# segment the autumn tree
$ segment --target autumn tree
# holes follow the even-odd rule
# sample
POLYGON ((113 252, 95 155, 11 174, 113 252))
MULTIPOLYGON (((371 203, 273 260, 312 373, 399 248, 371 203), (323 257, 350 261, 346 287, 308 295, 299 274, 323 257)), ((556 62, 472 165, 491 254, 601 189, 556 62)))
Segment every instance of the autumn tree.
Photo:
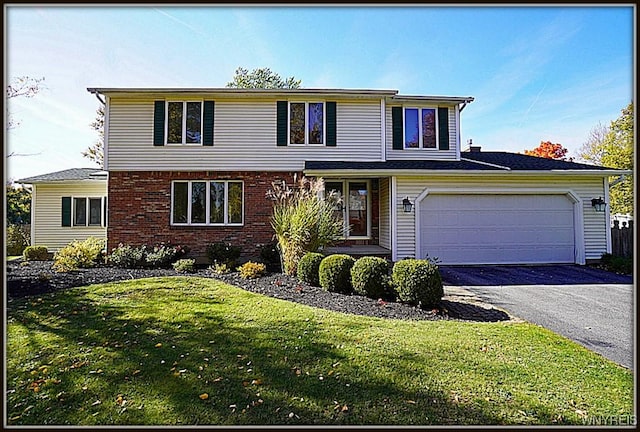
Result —
POLYGON ((82 153, 83 156, 96 163, 102 168, 104 167, 104 120, 105 116, 104 105, 101 105, 96 111, 96 118, 90 125, 92 129, 98 132, 98 138, 93 145, 89 147, 84 151, 82 153))
POLYGON ((260 89, 296 89, 300 88, 301 80, 297 80, 293 77, 290 77, 283 80, 280 75, 270 70, 270 68, 263 68, 255 69, 250 72, 242 67, 238 67, 232 80, 226 84, 226 87, 231 88, 260 89))
POLYGON ((542 141, 539 146, 531 150, 525 150, 525 155, 540 157, 549 159, 562 160, 567 160, 571 162, 572 158, 567 158, 566 153, 567 155, 568 150, 558 143, 552 143, 549 141, 542 141))

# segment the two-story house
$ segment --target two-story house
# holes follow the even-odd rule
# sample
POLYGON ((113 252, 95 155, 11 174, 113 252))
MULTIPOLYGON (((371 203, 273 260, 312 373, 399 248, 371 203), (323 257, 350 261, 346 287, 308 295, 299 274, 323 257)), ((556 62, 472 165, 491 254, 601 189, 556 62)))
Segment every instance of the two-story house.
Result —
POLYGON ((294 176, 323 177, 326 188, 339 192, 343 204, 336 210, 344 222, 344 245, 370 245, 387 252, 394 261, 407 257, 438 257, 443 264, 518 263, 586 263, 611 250, 608 207, 595 206, 599 199, 608 202, 608 178, 626 173, 608 168, 502 152, 482 152, 478 146, 461 151, 460 117, 472 97, 404 96, 393 90, 309 89, 256 90, 221 88, 91 88, 87 89, 105 103, 105 169, 108 173, 107 237, 109 250, 119 244, 156 244, 162 241, 190 246, 193 256, 203 255, 208 244, 223 240, 242 247, 245 256, 256 256, 260 245, 272 242, 271 205, 265 195, 275 181, 293 182, 294 176))

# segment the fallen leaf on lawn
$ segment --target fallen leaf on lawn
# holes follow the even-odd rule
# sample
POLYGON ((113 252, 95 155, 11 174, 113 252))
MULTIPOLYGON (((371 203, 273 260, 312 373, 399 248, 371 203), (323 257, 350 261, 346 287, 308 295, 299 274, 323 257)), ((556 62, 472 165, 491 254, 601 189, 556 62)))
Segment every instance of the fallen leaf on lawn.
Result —
POLYGON ((259 379, 256 379, 252 380, 251 384, 254 385, 261 385, 262 383, 263 382, 259 379))
POLYGON ((136 375, 138 374, 141 373, 141 370, 136 370, 131 374, 136 375))
POLYGON ((202 393, 204 394, 200 394, 199 397, 201 400, 205 400, 208 399, 209 395, 206 393, 202 393))
POLYGON ((95 406, 101 404, 101 401, 100 400, 96 400, 91 406, 95 406))
POLYGON ((154 346, 157 348, 158 348, 162 347, 162 343, 158 343, 154 346))
POLYGON ((245 388, 246 387, 249 385, 249 382, 247 381, 243 381, 242 384, 245 388))
POLYGON ((211 382, 218 382, 222 381, 223 378, 221 377, 219 377, 215 379, 211 382))
POLYGON ((416 404, 416 401, 410 400, 405 401, 409 404, 416 404))
POLYGON ((586 411, 578 409, 577 410, 576 408, 575 413, 582 417, 586 417, 587 413, 586 411))

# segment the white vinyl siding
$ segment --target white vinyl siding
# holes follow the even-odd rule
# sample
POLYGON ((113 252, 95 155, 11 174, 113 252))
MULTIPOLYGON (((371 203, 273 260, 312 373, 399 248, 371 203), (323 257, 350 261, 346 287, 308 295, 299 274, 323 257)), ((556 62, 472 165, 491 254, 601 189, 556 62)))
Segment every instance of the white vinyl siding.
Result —
POLYGON ((602 253, 607 251, 607 237, 605 220, 607 213, 597 213, 591 206, 592 197, 604 196, 602 178, 591 178, 571 177, 561 178, 555 177, 521 176, 517 178, 510 176, 503 176, 482 177, 481 181, 477 176, 471 177, 397 177, 396 203, 397 225, 396 229, 397 243, 397 260, 406 257, 414 257, 416 252, 415 209, 410 213, 403 213, 402 208, 402 199, 407 195, 412 202, 427 189, 431 188, 454 189, 475 189, 479 191, 494 189, 526 189, 545 188, 572 191, 582 200, 585 259, 590 260, 599 259, 602 253))
MULTIPOLYGON (((438 150, 439 142, 436 143, 436 149, 410 149, 404 148, 404 132, 403 135, 403 150, 393 150, 392 107, 395 105, 387 105, 385 118, 386 124, 386 160, 455 160, 457 155, 457 149, 459 144, 458 137, 459 128, 456 121, 456 115, 457 109, 453 106, 449 107, 449 121, 448 125, 449 133, 449 150, 438 150)), ((436 115, 436 129, 438 129, 438 121, 436 115)), ((434 106, 431 105, 423 107, 428 108, 434 108, 434 106)), ((414 108, 422 106, 410 105, 414 108)), ((435 133, 439 136, 438 132, 435 133)))
POLYGON ((390 182, 388 178, 381 178, 379 182, 379 245, 388 249, 391 249, 390 227, 390 220, 391 218, 389 205, 390 199, 390 182))
POLYGON ((40 245, 45 246, 51 251, 56 251, 74 240, 83 240, 92 236, 106 239, 106 226, 80 226, 62 227, 62 197, 84 197, 101 198, 107 196, 107 182, 88 180, 76 182, 67 182, 55 184, 34 184, 36 195, 35 211, 32 220, 32 245, 40 245))
POLYGON ((147 171, 162 170, 223 170, 298 171, 304 169, 304 160, 352 160, 371 161, 382 160, 380 104, 379 99, 365 100, 337 100, 337 146, 296 146, 276 147, 277 118, 276 113, 276 100, 235 100, 215 99, 214 146, 153 146, 153 125, 154 99, 134 100, 111 97, 109 106, 108 149, 109 170, 125 170, 147 171))

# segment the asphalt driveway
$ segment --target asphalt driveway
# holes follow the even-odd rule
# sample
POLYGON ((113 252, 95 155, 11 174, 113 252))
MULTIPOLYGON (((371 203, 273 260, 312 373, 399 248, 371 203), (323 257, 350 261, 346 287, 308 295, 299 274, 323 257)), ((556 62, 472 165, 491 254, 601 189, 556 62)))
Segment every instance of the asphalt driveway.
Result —
POLYGON ((634 287, 632 278, 584 266, 570 265, 552 266, 440 266, 444 286, 459 286, 469 291, 482 300, 501 308, 518 317, 542 326, 575 341, 625 367, 633 369, 634 337, 634 287))

